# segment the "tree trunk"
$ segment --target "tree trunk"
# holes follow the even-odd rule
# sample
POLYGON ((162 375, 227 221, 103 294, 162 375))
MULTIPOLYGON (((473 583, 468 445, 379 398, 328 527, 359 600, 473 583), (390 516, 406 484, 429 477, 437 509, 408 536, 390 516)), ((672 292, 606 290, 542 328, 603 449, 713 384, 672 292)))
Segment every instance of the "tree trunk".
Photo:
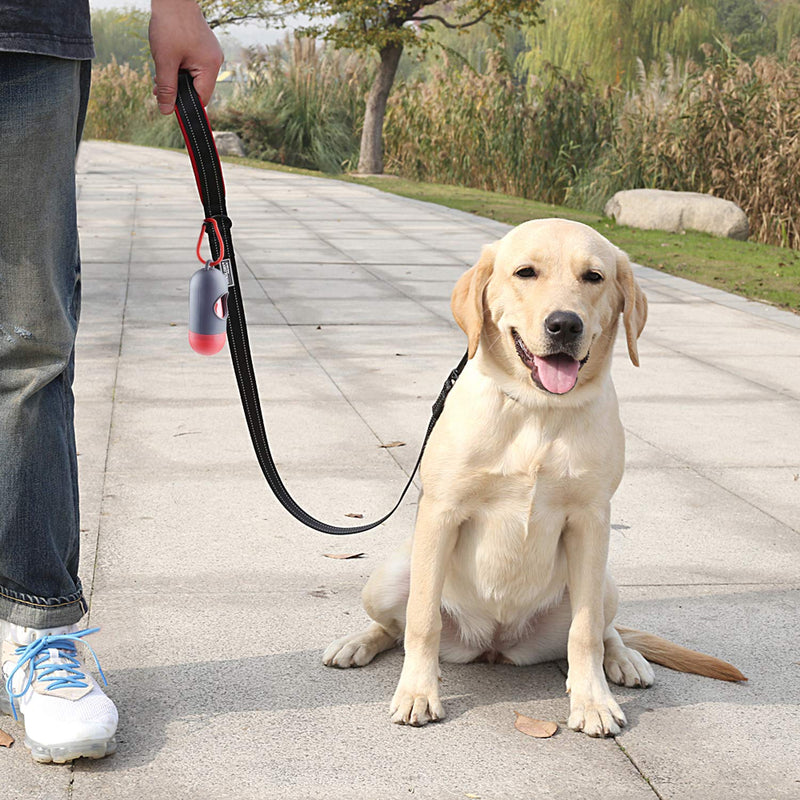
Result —
POLYGON ((380 65, 368 95, 364 119, 358 168, 360 174, 381 174, 383 170, 383 126, 388 97, 392 87, 403 48, 403 44, 389 44, 380 51, 380 65))

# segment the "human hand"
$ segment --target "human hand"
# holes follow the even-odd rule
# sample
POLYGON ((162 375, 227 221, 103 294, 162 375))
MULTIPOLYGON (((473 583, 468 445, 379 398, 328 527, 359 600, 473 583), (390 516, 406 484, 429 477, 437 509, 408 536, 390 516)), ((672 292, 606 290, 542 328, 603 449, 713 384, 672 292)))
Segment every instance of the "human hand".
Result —
POLYGON ((153 92, 157 99, 161 114, 170 114, 174 109, 177 91, 179 69, 188 70, 194 79, 194 85, 204 105, 208 104, 214 89, 218 72, 224 58, 222 50, 215 36, 207 24, 197 3, 193 0, 152 0, 149 33, 150 48, 155 64, 155 86, 153 92))

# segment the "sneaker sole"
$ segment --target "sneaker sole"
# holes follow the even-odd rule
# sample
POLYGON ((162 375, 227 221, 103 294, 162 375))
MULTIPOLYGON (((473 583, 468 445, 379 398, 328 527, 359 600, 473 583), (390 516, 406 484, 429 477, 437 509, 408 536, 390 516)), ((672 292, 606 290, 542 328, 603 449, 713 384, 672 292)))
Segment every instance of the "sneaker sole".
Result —
POLYGON ((30 750, 32 759, 40 763, 64 763, 83 757, 93 759, 99 759, 112 754, 117 750, 117 744, 115 738, 108 740, 91 740, 79 742, 72 742, 61 745, 42 745, 32 741, 26 736, 24 742, 25 746, 30 750))
MULTIPOLYGON (((25 746, 30 750, 33 760, 40 763, 65 763, 83 757, 94 759, 99 759, 112 754, 117 750, 117 744, 114 736, 109 740, 87 740, 58 745, 43 745, 31 740, 26 736, 24 740, 25 746)), ((0 697, 0 714, 12 715, 11 705, 4 691, 0 697)))

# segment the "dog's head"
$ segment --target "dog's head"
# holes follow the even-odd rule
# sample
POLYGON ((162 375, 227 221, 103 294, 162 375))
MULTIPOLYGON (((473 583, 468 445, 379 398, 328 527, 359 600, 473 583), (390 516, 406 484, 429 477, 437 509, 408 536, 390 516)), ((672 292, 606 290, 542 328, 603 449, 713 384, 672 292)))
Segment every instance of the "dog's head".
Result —
POLYGON ((627 256, 592 228, 579 223, 561 219, 533 220, 516 227, 500 240, 484 248, 479 261, 458 280, 450 302, 456 321, 469 337, 469 358, 474 356, 481 341, 488 354, 508 374, 546 394, 563 395, 591 382, 606 367, 622 313, 630 359, 638 367, 637 341, 647 317, 647 300, 634 278, 627 256))

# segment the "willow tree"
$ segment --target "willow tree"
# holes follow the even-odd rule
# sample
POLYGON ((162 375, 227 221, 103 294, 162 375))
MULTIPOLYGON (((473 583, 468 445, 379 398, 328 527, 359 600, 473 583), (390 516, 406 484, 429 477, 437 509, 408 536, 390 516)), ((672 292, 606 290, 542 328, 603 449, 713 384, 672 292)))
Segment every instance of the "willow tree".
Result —
POLYGON ((571 72, 584 67, 588 75, 598 82, 613 85, 630 85, 637 75, 637 59, 647 64, 668 54, 679 61, 699 56, 701 46, 712 39, 717 23, 717 0, 543 0, 541 11, 544 25, 531 27, 527 34, 530 50, 524 59, 524 66, 532 73, 539 72, 546 61, 571 72))
POLYGON ((426 48, 434 42, 429 34, 438 26, 454 30, 466 30, 482 21, 499 34, 506 25, 520 25, 534 23, 540 0, 460 0, 448 2, 444 0, 277 0, 283 5, 308 16, 312 20, 299 31, 323 39, 335 47, 377 53, 379 64, 368 94, 363 125, 358 172, 375 174, 383 172, 383 126, 387 102, 402 54, 407 48, 426 48))
POLYGON ((779 53, 786 55, 789 51, 792 40, 800 36, 800 2, 797 0, 788 0, 778 7, 776 15, 777 43, 779 53))

